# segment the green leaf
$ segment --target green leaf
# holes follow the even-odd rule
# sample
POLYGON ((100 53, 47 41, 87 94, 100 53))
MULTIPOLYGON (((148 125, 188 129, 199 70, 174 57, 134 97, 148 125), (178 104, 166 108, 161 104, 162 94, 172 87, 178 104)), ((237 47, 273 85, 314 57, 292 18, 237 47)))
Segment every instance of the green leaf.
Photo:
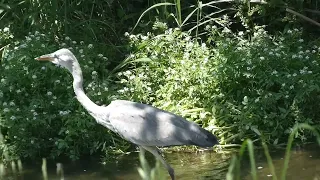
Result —
POLYGON ((251 131, 252 129, 256 134, 260 136, 261 134, 259 130, 255 127, 251 127, 251 131))

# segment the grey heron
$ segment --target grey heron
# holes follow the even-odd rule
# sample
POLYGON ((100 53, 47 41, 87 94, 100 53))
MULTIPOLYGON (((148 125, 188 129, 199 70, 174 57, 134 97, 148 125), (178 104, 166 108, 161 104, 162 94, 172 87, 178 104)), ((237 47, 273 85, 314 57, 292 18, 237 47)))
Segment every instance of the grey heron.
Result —
POLYGON ((91 116, 95 118, 96 122, 118 134, 123 138, 139 146, 141 153, 148 151, 161 161, 166 168, 172 180, 175 180, 173 168, 165 161, 157 146, 195 145, 201 147, 212 147, 217 144, 219 144, 217 139, 213 134, 197 125, 198 124, 186 120, 180 116, 174 114, 157 108, 150 105, 124 100, 114 100, 107 106, 100 106, 91 101, 85 93, 83 89, 83 78, 81 69, 78 60, 70 50, 64 48, 51 53, 34 58, 39 61, 49 61, 65 68, 73 75, 73 87, 77 99, 88 112, 91 116))

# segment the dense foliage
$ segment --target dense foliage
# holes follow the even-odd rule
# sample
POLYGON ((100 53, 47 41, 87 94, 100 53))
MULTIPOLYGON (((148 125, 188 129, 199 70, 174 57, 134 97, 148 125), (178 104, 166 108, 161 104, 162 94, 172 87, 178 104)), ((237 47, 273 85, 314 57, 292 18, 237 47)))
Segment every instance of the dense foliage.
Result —
MULTIPOLYGON (((98 126, 94 120, 87 114, 74 97, 72 82, 72 78, 66 70, 60 69, 49 63, 43 63, 35 61, 34 58, 40 55, 54 51, 59 47, 68 47, 78 57, 83 69, 83 74, 86 78, 85 85, 88 95, 98 104, 109 102, 112 94, 111 87, 109 90, 108 72, 105 67, 109 64, 107 57, 97 51, 93 44, 86 44, 82 41, 78 42, 71 40, 68 36, 61 39, 51 40, 51 33, 42 34, 37 31, 35 33, 31 33, 22 41, 13 43, 4 50, 0 71, 0 106, 2 110, 3 121, 1 122, 2 132, 5 136, 2 146, 2 150, 8 149, 9 154, 13 157, 29 157, 48 156, 53 158, 66 155, 73 159, 77 159, 82 154, 91 154, 104 146, 105 143, 110 144, 112 137, 105 128, 98 126)), ((6 37, 9 37, 10 32, 6 31, 6 37)))
MULTIPOLYGON (((257 139, 262 136, 270 143, 276 144, 284 142, 295 124, 303 122, 318 126, 317 104, 319 97, 319 41, 309 38, 314 36, 315 12, 310 8, 319 6, 316 1, 264 1, 252 3, 248 1, 210 1, 198 2, 177 0, 160 4, 159 1, 105 1, 99 0, 92 2, 80 0, 61 1, 29 1, 14 0, 0 5, 0 50, 1 54, 0 75, 0 126, 4 141, 0 141, 0 149, 3 156, 14 158, 20 157, 27 158, 45 157, 57 158, 63 156, 76 159, 83 155, 104 151, 108 152, 127 149, 127 143, 97 124, 84 110, 74 97, 69 73, 49 63, 36 62, 34 58, 40 55, 49 53, 63 47, 71 49, 79 60, 84 74, 86 92, 91 99, 98 104, 107 104, 113 99, 128 99, 153 105, 179 114, 191 121, 195 121, 220 137, 222 143, 237 143, 247 138, 257 139), (305 15, 310 15, 312 19, 305 20, 305 15)), ((302 141, 309 140, 310 134, 300 130, 295 137, 302 141)))

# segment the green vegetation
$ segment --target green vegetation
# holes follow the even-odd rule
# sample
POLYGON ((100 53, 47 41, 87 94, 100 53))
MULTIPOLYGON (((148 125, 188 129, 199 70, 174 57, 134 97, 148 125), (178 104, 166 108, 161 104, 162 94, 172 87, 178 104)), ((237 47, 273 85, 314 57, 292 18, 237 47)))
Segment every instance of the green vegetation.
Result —
MULTIPOLYGON (((316 15, 317 1, 256 1, 230 1, 226 3, 222 1, 197 2, 191 1, 104 1, 98 0, 91 2, 80 0, 40 2, 13 0, 5 4, 0 2, 0 53, 0 123, 1 131, 0 150, 3 160, 11 161, 19 158, 40 159, 44 157, 55 159, 66 156, 74 160, 86 155, 104 155, 105 159, 111 158, 110 153, 120 153, 129 149, 130 145, 119 137, 97 124, 85 111, 75 99, 71 84, 72 79, 66 71, 58 69, 51 64, 35 62, 34 58, 63 47, 70 48, 78 58, 83 69, 86 91, 89 97, 98 104, 107 104, 114 99, 127 99, 150 104, 179 114, 191 121, 196 122, 219 136, 222 144, 238 144, 249 138, 255 142, 263 136, 265 143, 275 145, 284 143, 296 124, 307 123, 319 130, 319 117, 317 110, 319 99, 319 73, 320 41, 315 37, 316 15)), ((312 133, 302 129, 293 133, 297 143, 313 141, 312 133)))

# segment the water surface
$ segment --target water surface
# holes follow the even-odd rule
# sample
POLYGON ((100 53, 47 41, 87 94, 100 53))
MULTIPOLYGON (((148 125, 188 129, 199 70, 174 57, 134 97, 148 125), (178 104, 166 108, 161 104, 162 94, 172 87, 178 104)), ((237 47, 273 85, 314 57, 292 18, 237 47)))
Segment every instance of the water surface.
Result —
MULTIPOLYGON (((224 180, 232 154, 230 153, 202 152, 194 153, 168 153, 165 155, 167 160, 175 170, 177 180, 224 180)), ((102 165, 98 159, 83 160, 71 163, 64 163, 64 179, 68 180, 139 180, 140 178, 137 169, 139 165, 138 153, 134 152, 120 157, 119 157, 113 161, 102 165)), ((320 151, 318 146, 313 146, 310 148, 296 149, 292 151, 287 177, 288 180, 320 180, 320 151)), ((24 172, 18 175, 13 175, 8 167, 5 179, 34 180, 38 180, 43 179, 41 171, 41 164, 36 165, 24 165, 24 172)), ((256 156, 256 161, 258 176, 258 180, 267 180, 272 179, 266 160, 265 160, 263 152, 258 152, 256 156)), ((280 176, 283 165, 284 150, 278 150, 271 150, 273 160, 277 174, 280 176)), ((251 179, 249 161, 245 159, 242 163, 242 179, 247 180, 251 179)), ((55 162, 48 162, 48 172, 49 180, 56 180, 60 179, 56 174, 55 162)), ((147 154, 147 158, 150 164, 154 165, 155 161, 152 155, 147 154)), ((166 169, 162 168, 163 173, 167 175, 166 169)))

